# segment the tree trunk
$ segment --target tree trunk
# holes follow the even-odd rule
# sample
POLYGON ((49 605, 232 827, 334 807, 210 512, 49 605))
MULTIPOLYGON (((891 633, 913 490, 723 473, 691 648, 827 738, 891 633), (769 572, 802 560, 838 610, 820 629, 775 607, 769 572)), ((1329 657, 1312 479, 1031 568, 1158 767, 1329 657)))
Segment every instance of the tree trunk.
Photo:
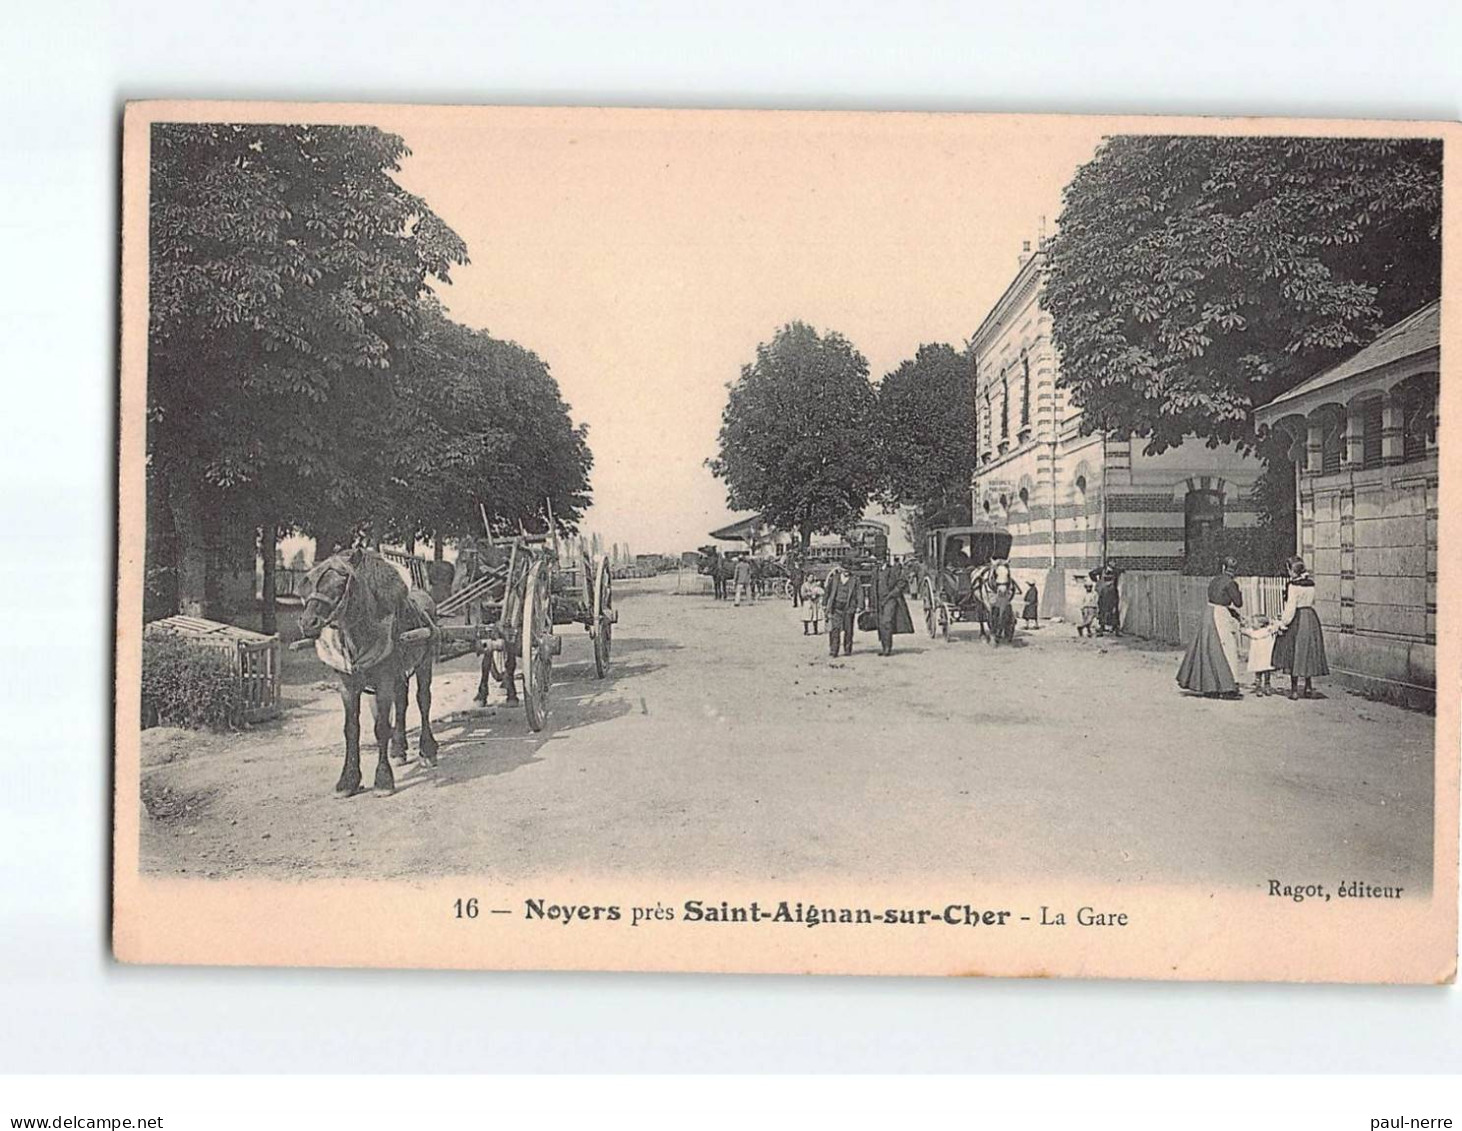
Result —
POLYGON ((407 537, 404 544, 405 552, 410 555, 415 555, 416 539, 414 534, 407 537))
POLYGON ((205 612, 208 554, 208 545, 201 503, 194 490, 170 479, 168 493, 168 500, 177 536, 177 585, 178 612, 182 615, 201 618, 205 612))
POLYGON ((268 522, 262 526, 260 536, 260 550, 262 561, 262 598, 261 631, 268 636, 277 633, 277 577, 276 566, 278 527, 276 523, 268 522))
POLYGON ((440 533, 434 535, 433 540, 433 560, 439 562, 444 561, 444 538, 440 533))

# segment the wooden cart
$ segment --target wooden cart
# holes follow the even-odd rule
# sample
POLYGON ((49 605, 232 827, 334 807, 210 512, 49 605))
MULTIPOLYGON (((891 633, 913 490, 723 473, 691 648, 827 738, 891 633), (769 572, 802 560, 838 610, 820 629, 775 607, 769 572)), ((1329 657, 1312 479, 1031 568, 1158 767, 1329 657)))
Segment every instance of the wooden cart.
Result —
POLYGON ((613 603, 613 582, 607 558, 594 563, 586 556, 568 568, 560 566, 556 541, 543 536, 520 535, 507 547, 505 561, 486 568, 480 576, 440 603, 437 608, 439 641, 445 655, 470 650, 487 657, 493 674, 501 681, 508 666, 501 659, 511 651, 516 678, 522 680, 522 700, 529 726, 534 732, 543 730, 548 720, 553 657, 561 654, 562 640, 553 630, 558 624, 581 623, 592 639, 596 676, 605 677, 611 660, 613 627, 618 618, 613 603))

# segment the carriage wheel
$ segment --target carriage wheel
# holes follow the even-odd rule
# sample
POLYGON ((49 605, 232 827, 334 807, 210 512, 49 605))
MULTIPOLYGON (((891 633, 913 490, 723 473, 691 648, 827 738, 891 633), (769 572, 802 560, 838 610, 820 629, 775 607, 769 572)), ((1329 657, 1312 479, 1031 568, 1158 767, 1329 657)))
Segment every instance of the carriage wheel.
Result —
POLYGON ((931 640, 936 638, 938 632, 937 605, 934 594, 932 579, 925 579, 922 596, 926 629, 931 640))
POLYGON ((538 560, 532 566, 526 579, 522 612, 521 649, 521 669, 523 681, 523 701, 529 727, 535 732, 541 731, 546 724, 549 712, 549 693, 552 675, 552 662, 548 640, 553 634, 548 572, 544 562, 538 560))
POLYGON ((601 559, 594 584, 593 615, 593 637, 595 668, 598 677, 603 678, 608 670, 611 654, 613 621, 612 576, 607 559, 601 559))

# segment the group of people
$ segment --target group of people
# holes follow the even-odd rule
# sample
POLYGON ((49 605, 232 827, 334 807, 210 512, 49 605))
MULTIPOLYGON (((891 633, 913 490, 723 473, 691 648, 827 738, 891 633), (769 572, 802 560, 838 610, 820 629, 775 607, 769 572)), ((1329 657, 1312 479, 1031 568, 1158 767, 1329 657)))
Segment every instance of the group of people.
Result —
POLYGON ((732 600, 737 607, 745 602, 753 602, 765 594, 770 578, 766 562, 746 555, 733 559, 713 548, 708 552, 709 562, 703 569, 711 577, 714 599, 719 600, 732 600))
POLYGON ((819 620, 826 618, 830 656, 851 655, 854 635, 855 627, 875 628, 879 639, 879 656, 892 655, 894 635, 913 633, 913 625, 904 596, 909 585, 904 569, 887 559, 873 569, 867 592, 846 561, 838 563, 821 583, 811 576, 803 576, 801 585, 793 590, 802 607, 804 633, 819 634, 819 620))
POLYGON ((1091 570, 1083 582, 1083 593, 1080 611, 1081 618, 1076 627, 1077 635, 1088 637, 1110 634, 1121 637, 1119 580, 1121 571, 1109 564, 1091 570))
POLYGON ((1176 680, 1182 688, 1211 698, 1238 698, 1241 674, 1239 641, 1241 633, 1250 640, 1247 669, 1254 679, 1252 690, 1257 696, 1273 695, 1272 673, 1277 671, 1290 675, 1290 700, 1313 697, 1313 678, 1329 674, 1322 627, 1314 606, 1316 593, 1315 581, 1301 557, 1291 557, 1286 563, 1286 584, 1283 611, 1278 621, 1272 624, 1263 616, 1245 617, 1242 594, 1235 578, 1238 563, 1231 557, 1224 560, 1220 574, 1209 582, 1205 614, 1178 671, 1176 680))

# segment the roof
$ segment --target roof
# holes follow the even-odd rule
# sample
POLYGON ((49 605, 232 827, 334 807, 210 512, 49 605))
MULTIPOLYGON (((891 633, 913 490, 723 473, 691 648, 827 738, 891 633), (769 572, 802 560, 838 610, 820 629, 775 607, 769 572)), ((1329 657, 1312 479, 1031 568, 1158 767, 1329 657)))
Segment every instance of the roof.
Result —
POLYGON ((758 513, 747 517, 722 528, 710 531, 709 536, 717 540, 746 540, 758 529, 763 526, 762 516, 758 513))
POLYGON ((207 642, 236 642, 251 643, 268 642, 273 637, 234 625, 181 615, 177 615, 147 623, 144 633, 169 632, 207 642))
POLYGON ((1425 306, 1386 329, 1368 345, 1337 365, 1310 378, 1263 406, 1259 411, 1264 414, 1279 406, 1302 399, 1309 394, 1415 355, 1439 348, 1440 321, 1438 300, 1425 306))

